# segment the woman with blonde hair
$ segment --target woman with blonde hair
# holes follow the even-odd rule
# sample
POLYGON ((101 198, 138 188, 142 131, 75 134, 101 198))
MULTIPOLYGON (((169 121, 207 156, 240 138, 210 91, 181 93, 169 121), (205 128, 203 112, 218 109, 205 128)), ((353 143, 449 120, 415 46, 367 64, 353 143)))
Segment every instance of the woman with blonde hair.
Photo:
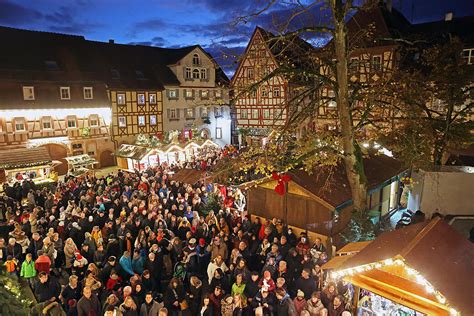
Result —
POLYGON ((131 296, 127 296, 122 304, 120 305, 119 310, 122 314, 124 316, 138 316, 139 314, 137 307, 132 297, 131 296))
POLYGON ((72 260, 73 262, 75 252, 77 249, 77 247, 72 238, 68 238, 65 243, 64 247, 65 263, 65 267, 66 269, 70 269, 72 265, 72 260))

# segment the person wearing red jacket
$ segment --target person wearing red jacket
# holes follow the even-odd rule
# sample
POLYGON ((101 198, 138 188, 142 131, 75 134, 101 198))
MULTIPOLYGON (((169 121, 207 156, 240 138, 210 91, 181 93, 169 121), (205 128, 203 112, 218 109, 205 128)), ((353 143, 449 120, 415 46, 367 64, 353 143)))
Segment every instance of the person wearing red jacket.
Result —
POLYGON ((50 273, 51 263, 51 258, 50 260, 49 256, 45 255, 42 250, 39 250, 38 253, 38 257, 36 261, 35 262, 35 268, 38 273, 43 272, 44 272, 48 274, 50 273))

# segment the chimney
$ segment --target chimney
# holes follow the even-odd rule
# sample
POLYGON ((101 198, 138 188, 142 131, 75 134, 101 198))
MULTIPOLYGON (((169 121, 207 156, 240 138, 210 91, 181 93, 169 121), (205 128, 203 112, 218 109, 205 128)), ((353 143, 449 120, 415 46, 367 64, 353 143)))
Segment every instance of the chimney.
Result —
POLYGON ((393 0, 386 0, 386 7, 389 12, 392 12, 393 4, 393 0))
POLYGON ((453 17, 453 12, 447 12, 445 15, 445 21, 452 21, 453 17))
POLYGON ((109 44, 114 44, 114 39, 109 39, 109 44))

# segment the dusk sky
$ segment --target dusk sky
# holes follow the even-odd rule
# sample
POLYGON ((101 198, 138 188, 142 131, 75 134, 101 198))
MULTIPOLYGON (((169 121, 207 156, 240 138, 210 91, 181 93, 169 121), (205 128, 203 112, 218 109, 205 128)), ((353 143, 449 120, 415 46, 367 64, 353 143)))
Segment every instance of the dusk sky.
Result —
MULTIPOLYGON (((281 4, 245 24, 241 23, 234 25, 237 17, 252 13, 265 6, 268 0, 81 0, 74 1, 62 0, 36 0, 32 1, 10 0, 0 0, 0 25, 35 30, 84 35, 88 40, 107 41, 113 38, 116 43, 130 43, 168 47, 175 47, 199 44, 213 54, 228 72, 233 68, 232 61, 228 59, 222 59, 223 54, 236 55, 242 52, 256 24, 271 29, 278 19, 289 15, 288 8, 281 4)), ((408 19, 415 23, 442 19, 447 11, 452 11, 455 17, 466 15, 474 15, 474 0, 393 0, 395 7, 401 10, 408 19)), ((320 8, 314 8, 315 15, 320 14, 320 8)))

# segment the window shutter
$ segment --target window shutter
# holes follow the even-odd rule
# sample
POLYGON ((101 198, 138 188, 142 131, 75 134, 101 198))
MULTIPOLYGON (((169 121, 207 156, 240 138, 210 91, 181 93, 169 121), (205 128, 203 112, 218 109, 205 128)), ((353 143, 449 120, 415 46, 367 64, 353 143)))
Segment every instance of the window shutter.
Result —
POLYGON ((184 98, 187 98, 187 89, 183 89, 183 94, 184 98))

